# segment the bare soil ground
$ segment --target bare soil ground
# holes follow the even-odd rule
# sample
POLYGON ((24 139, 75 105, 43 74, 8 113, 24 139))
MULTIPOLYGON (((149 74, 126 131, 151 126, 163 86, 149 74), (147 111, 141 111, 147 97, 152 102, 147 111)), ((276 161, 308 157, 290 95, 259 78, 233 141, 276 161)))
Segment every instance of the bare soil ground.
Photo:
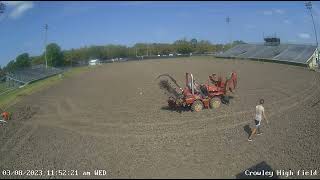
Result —
MULTIPOLYGON (((140 61, 108 64, 95 68, 88 72, 69 78, 50 88, 27 97, 14 107, 19 110, 7 126, 0 128, 0 170, 34 170, 38 169, 47 170, 78 170, 79 178, 83 178, 82 172, 103 169, 107 171, 106 176, 95 176, 91 174, 90 178, 238 178, 245 170, 262 162, 274 170, 291 170, 295 173, 299 170, 317 170, 317 176, 289 176, 289 178, 319 178, 320 150, 320 111, 319 94, 320 90, 319 73, 310 71, 305 68, 289 65, 238 60, 226 60, 209 57, 191 57, 177 59, 140 61), (185 72, 192 72, 198 81, 204 82, 212 72, 225 75, 235 69, 239 78, 237 91, 229 106, 223 105, 216 111, 208 109, 198 113, 172 111, 167 109, 167 97, 158 85, 157 76, 164 73, 168 73, 177 79, 180 85, 184 86, 185 72), (263 135, 254 137, 253 142, 247 142, 249 128, 253 126, 254 110, 259 98, 265 98, 265 110, 271 124, 262 123, 263 135)), ((13 178, 39 178, 35 176, 4 176, 1 171, 0 177, 13 178)), ((68 176, 42 176, 42 178, 62 178, 68 176)))

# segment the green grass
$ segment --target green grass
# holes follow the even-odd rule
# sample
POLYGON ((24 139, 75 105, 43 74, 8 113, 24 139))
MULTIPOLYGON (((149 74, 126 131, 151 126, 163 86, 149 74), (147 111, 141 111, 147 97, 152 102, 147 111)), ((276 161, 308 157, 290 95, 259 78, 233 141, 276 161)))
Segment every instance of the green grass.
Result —
POLYGON ((6 83, 4 82, 0 82, 0 93, 1 93, 9 89, 6 85, 6 83))
MULTIPOLYGON (((53 85, 58 83, 65 79, 87 71, 91 68, 87 67, 78 67, 72 69, 68 71, 63 74, 62 78, 58 75, 53 76, 45 79, 34 82, 25 86, 21 88, 16 89, 10 92, 0 96, 0 107, 9 111, 12 112, 15 110, 10 107, 13 105, 18 102, 25 96, 30 95, 41 90, 48 88, 53 85)), ((1 85, 0 88, 2 87, 1 85)))

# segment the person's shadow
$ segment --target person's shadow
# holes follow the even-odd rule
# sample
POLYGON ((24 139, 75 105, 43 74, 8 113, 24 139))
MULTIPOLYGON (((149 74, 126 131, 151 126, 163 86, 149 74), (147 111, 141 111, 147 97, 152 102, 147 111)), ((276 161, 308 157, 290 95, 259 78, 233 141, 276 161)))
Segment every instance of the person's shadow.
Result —
POLYGON ((244 130, 248 135, 248 139, 249 137, 250 136, 252 132, 250 127, 248 123, 247 126, 246 124, 243 128, 244 130))

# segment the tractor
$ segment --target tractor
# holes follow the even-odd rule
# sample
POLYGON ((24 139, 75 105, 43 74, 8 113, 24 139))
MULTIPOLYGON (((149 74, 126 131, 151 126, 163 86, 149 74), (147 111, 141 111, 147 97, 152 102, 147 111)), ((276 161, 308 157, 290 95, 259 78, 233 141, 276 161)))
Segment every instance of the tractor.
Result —
POLYGON ((205 108, 210 108, 215 109, 219 107, 221 102, 229 102, 227 94, 228 91, 234 92, 233 91, 236 86, 237 80, 237 76, 234 71, 227 80, 223 81, 221 77, 217 78, 215 82, 214 80, 216 77, 209 76, 209 79, 206 84, 198 84, 194 79, 193 74, 187 72, 185 78, 186 81, 185 88, 181 88, 173 78, 167 74, 158 76, 168 76, 175 84, 179 88, 169 88, 168 81, 162 81, 162 87, 166 87, 166 89, 172 93, 169 97, 168 104, 169 108, 173 109, 177 109, 183 107, 189 107, 193 111, 198 112, 205 108), (211 83, 208 82, 211 80, 211 83))
POLYGON ((213 74, 209 76, 209 80, 203 85, 202 86, 202 90, 206 95, 210 97, 210 107, 214 108, 218 108, 219 107, 221 103, 220 104, 221 101, 226 104, 229 104, 229 92, 233 93, 237 85, 237 74, 233 71, 227 79, 224 78, 220 76, 219 77, 215 74, 213 74))

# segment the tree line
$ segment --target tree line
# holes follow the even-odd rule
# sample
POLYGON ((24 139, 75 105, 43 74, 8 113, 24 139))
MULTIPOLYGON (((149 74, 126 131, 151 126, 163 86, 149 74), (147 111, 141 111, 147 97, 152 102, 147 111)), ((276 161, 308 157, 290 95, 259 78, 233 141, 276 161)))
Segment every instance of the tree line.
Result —
POLYGON ((129 47, 122 45, 116 45, 112 44, 101 46, 93 46, 87 47, 87 46, 76 49, 62 50, 59 45, 55 43, 51 43, 46 46, 46 51, 40 55, 31 57, 28 53, 24 53, 17 56, 15 60, 12 60, 3 68, 0 67, 0 77, 4 75, 5 72, 10 72, 14 71, 18 69, 29 67, 33 65, 44 64, 46 63, 45 59, 47 59, 48 66, 58 67, 75 65, 82 62, 86 62, 92 59, 96 59, 105 60, 115 58, 131 58, 145 56, 153 56, 173 54, 181 54, 183 55, 191 53, 198 54, 210 53, 214 53, 224 51, 237 44, 244 43, 243 41, 234 41, 233 43, 225 44, 212 44, 210 41, 204 40, 191 39, 190 41, 186 39, 181 39, 171 43, 137 43, 133 46, 129 47))

